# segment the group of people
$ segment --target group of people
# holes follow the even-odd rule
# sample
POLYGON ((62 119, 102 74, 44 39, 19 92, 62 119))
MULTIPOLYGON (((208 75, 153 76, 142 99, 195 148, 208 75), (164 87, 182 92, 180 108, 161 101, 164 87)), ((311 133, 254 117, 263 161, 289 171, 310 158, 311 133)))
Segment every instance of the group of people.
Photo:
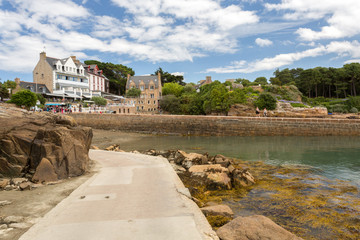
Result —
MULTIPOLYGON (((258 107, 256 107, 256 116, 259 117, 260 117, 260 111, 258 107)), ((266 117, 267 117, 267 110, 265 107, 263 110, 263 116, 266 117)))

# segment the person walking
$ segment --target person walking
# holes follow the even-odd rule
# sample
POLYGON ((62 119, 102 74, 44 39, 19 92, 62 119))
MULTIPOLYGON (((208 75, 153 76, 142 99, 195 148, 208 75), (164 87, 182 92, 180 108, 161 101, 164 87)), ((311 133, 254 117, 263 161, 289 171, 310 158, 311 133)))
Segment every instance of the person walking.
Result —
POLYGON ((267 109, 265 107, 263 111, 263 116, 266 117, 267 117, 267 109))
POLYGON ((256 107, 256 116, 259 117, 261 116, 259 115, 260 113, 260 111, 258 107, 256 107))

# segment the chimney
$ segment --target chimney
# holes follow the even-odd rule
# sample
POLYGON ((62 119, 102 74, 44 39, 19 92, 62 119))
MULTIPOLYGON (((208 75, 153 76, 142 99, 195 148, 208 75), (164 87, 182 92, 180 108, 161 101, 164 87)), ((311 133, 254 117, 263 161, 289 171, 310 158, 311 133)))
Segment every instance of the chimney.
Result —
POLYGON ((15 82, 18 86, 20 83, 20 78, 15 78, 15 82))
POLYGON ((46 60, 46 51, 45 53, 44 51, 40 53, 40 60, 46 60))
POLYGON ((75 63, 76 61, 76 56, 71 56, 72 59, 75 63))

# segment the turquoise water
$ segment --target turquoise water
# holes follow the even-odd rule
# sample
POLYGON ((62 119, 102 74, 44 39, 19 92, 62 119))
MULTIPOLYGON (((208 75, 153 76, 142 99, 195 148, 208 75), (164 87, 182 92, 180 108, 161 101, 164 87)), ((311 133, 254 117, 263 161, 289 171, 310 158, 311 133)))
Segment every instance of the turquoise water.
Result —
POLYGON ((222 154, 226 156, 238 158, 243 160, 256 161, 260 160, 270 164, 277 165, 291 164, 300 165, 308 165, 314 167, 319 170, 318 173, 332 179, 336 179, 347 180, 360 187, 360 137, 193 137, 171 136, 153 136, 149 135, 133 142, 122 143, 121 148, 125 150, 143 150, 154 149, 158 150, 181 149, 187 152, 197 152, 202 153, 207 152, 211 155, 218 154, 222 154))

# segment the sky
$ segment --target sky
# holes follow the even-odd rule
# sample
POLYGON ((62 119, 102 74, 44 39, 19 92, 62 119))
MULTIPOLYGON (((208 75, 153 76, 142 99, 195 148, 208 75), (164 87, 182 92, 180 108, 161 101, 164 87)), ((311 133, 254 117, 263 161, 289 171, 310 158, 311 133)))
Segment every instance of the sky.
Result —
POLYGON ((136 75, 153 74, 160 66, 164 71, 178 75, 183 75, 185 82, 196 83, 208 76, 223 82, 227 79, 245 78, 252 81, 259 77, 271 78, 275 70, 287 68, 339 67, 352 62, 360 62, 360 0, 354 0, 237 0, 72 0, 0 0, 0 81, 13 80, 17 77, 24 81, 32 81, 32 72, 39 59, 39 53, 45 51, 49 57, 64 58, 74 55, 82 61, 91 60, 121 64, 132 68, 136 75))

